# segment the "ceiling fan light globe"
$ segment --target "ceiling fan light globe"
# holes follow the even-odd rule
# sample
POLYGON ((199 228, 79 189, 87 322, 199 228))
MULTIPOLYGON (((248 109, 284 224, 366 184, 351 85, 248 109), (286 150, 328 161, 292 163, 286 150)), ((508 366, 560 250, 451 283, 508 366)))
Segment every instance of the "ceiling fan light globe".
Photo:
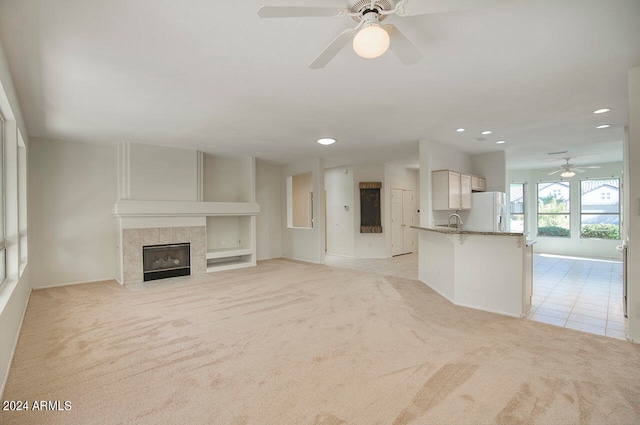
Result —
POLYGON ((572 177, 576 175, 576 173, 572 171, 563 171, 565 172, 561 173, 561 177, 568 178, 572 177))
POLYGON ((385 29, 378 25, 369 25, 362 28, 356 35, 353 40, 353 49, 358 56, 369 59, 376 58, 384 54, 388 49, 390 45, 390 39, 389 35, 385 29))

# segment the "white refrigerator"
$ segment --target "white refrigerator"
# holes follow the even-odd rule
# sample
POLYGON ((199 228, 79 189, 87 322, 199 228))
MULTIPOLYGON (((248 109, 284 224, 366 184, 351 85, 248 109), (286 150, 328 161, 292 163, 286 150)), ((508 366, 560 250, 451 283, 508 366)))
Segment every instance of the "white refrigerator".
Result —
POLYGON ((502 192, 477 192, 472 194, 472 204, 466 221, 462 229, 466 230, 492 232, 503 232, 508 231, 507 225, 506 204, 506 195, 502 192))

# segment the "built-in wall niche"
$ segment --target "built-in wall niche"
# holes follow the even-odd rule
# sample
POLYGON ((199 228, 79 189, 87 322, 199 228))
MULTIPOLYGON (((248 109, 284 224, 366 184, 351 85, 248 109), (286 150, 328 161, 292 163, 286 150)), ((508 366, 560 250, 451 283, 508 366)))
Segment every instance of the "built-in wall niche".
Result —
POLYGON ((255 225, 255 216, 208 216, 206 220, 207 244, 207 272, 244 267, 256 264, 254 243, 255 225))
POLYGON ((314 208, 313 189, 313 181, 312 172, 300 174, 287 177, 287 225, 291 228, 313 228, 313 212, 314 208))
POLYGON ((211 216, 206 218, 207 236, 207 248, 208 252, 218 250, 226 250, 240 248, 251 248, 251 216, 211 216))
POLYGON ((203 180, 202 184, 203 196, 203 200, 207 202, 254 202, 253 194, 254 190, 253 177, 253 163, 254 159, 250 157, 229 157, 219 156, 208 153, 203 153, 203 168, 202 172, 203 180))
POLYGON ((381 216, 381 201, 380 190, 382 186, 382 182, 362 182, 359 184, 360 190, 360 206, 361 220, 360 233, 382 233, 381 216))

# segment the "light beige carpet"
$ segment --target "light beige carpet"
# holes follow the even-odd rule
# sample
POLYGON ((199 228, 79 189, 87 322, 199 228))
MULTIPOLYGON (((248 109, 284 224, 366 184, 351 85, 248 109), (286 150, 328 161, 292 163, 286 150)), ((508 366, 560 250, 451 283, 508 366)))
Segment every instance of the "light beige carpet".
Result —
POLYGON ((640 347, 630 343, 543 324, 455 307, 420 282, 358 271, 272 259, 250 269, 216 273, 199 280, 156 285, 136 291, 108 282, 33 291, 3 400, 51 401, 70 402, 70 411, 0 411, 0 424, 287 424, 331 425, 353 424, 640 424, 640 347))

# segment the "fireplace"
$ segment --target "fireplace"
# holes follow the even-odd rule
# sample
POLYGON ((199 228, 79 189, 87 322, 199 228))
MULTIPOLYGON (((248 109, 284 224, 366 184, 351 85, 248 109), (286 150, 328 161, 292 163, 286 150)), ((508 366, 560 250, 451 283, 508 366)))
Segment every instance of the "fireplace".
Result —
POLYGON ((172 244, 143 246, 143 280, 147 281, 172 277, 186 276, 191 274, 190 261, 190 243, 178 243, 172 244))

